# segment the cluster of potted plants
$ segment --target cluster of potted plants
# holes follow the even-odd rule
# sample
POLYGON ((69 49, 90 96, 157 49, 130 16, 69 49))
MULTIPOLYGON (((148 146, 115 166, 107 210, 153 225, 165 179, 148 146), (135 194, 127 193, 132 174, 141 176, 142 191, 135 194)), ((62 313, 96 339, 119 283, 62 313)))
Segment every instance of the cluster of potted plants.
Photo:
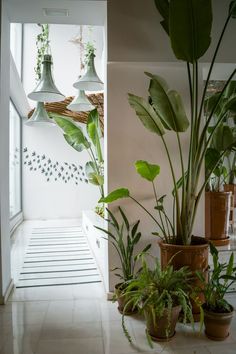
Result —
MULTIPOLYGON (((223 139, 220 154, 212 154, 204 181, 201 181, 205 163, 205 157, 212 145, 217 135, 224 124, 225 116, 231 109, 233 105, 223 103, 236 72, 235 67, 208 113, 205 120, 203 114, 208 86, 219 49, 230 21, 236 17, 236 0, 232 1, 219 39, 215 48, 202 95, 199 86, 199 60, 207 51, 211 42, 212 16, 212 0, 155 0, 156 6, 162 18, 161 25, 169 37, 172 49, 176 58, 186 63, 186 72, 189 83, 189 97, 191 110, 190 117, 188 117, 180 94, 175 90, 170 88, 164 78, 150 73, 145 73, 150 79, 147 99, 129 93, 129 102, 143 126, 158 137, 163 143, 173 182, 172 193, 172 210, 165 210, 165 195, 158 195, 155 185, 155 180, 160 172, 160 166, 144 161, 137 161, 135 167, 140 176, 150 182, 154 192, 154 211, 147 210, 143 204, 126 188, 119 188, 100 199, 100 202, 109 204, 122 198, 129 198, 141 207, 156 224, 156 229, 152 233, 160 238, 161 264, 163 270, 168 265, 172 265, 175 271, 187 266, 192 272, 191 288, 199 287, 200 279, 194 274, 200 271, 207 282, 208 274, 208 240, 204 237, 198 237, 192 234, 196 219, 196 214, 202 197, 212 175, 225 155, 236 147, 236 135, 232 133, 229 139, 223 139), (166 132, 173 135, 178 147, 175 156, 171 156, 166 137, 166 132), (187 134, 189 141, 187 155, 182 146, 182 134, 187 134), (222 103, 225 114, 220 114, 216 119, 216 113, 222 103), (179 154, 179 164, 175 163, 179 154), (214 116, 214 127, 212 125, 214 116)), ((192 302, 194 320, 200 320, 200 307, 192 302)), ((202 302, 205 296, 201 292, 198 296, 202 302)))
POLYGON ((146 319, 146 333, 148 342, 152 347, 152 341, 169 341, 175 334, 176 325, 179 320, 183 323, 189 322, 194 323, 192 302, 197 303, 201 311, 201 322, 205 324, 205 333, 211 340, 222 340, 227 339, 234 310, 225 298, 227 291, 236 280, 236 267, 234 267, 234 257, 232 253, 228 264, 219 262, 218 252, 214 245, 210 243, 210 249, 213 260, 213 269, 208 269, 207 280, 204 273, 196 270, 195 275, 188 267, 184 266, 175 271, 172 260, 162 269, 158 259, 151 257, 148 253, 152 244, 148 244, 141 252, 136 251, 142 235, 138 230, 140 221, 131 226, 124 211, 118 207, 121 224, 111 211, 107 210, 109 215, 108 221, 110 225, 110 230, 98 228, 104 232, 119 256, 121 266, 113 269, 121 281, 115 285, 114 300, 118 302, 118 309, 122 316, 122 325, 124 333, 131 343, 132 339, 125 324, 125 315, 132 315, 138 313, 146 319), (154 266, 149 267, 146 260, 147 255, 154 260, 154 266), (193 287, 193 275, 200 280, 200 286, 193 287), (204 296, 204 300, 200 299, 199 294, 204 296))

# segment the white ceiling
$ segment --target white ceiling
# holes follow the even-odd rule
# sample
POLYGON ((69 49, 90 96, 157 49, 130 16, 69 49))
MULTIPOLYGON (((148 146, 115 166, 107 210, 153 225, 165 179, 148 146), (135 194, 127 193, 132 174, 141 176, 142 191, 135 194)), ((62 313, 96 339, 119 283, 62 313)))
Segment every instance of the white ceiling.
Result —
POLYGON ((3 0, 5 1, 10 22, 33 23, 45 23, 68 24, 100 25, 104 25, 106 20, 106 0, 34 0, 3 0), (68 10, 68 16, 44 16, 44 9, 59 9, 68 10))

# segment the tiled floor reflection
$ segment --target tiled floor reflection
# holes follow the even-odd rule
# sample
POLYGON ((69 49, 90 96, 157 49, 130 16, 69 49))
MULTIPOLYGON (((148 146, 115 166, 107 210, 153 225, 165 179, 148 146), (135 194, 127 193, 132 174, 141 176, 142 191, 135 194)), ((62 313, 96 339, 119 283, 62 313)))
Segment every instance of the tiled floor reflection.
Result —
MULTIPOLYGON (((194 333, 189 326, 178 325, 176 336, 168 343, 155 343, 153 350, 147 345, 145 334, 145 323, 139 316, 128 317, 126 321, 128 329, 133 338, 133 347, 129 344, 122 331, 121 324, 121 316, 117 310, 117 305, 106 300, 102 284, 63 286, 27 289, 16 289, 11 296, 7 305, 0 307, 0 354, 128 354, 135 353, 146 354, 150 353, 163 354, 236 354, 236 315, 232 324, 231 334, 227 340, 223 343, 214 342, 206 338, 203 333, 199 333, 197 326, 194 333)), ((230 302, 236 306, 236 295, 230 295, 230 302)), ((22 239, 22 248, 25 241, 22 239)))

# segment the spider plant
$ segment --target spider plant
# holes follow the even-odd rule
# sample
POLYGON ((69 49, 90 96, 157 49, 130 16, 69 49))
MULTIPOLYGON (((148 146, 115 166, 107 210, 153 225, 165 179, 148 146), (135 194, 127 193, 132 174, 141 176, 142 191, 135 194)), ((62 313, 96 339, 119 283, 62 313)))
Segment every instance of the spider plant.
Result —
POLYGON ((136 251, 135 248, 138 244, 141 238, 141 233, 138 229, 140 223, 139 219, 132 227, 124 211, 119 207, 118 209, 122 222, 120 223, 113 213, 107 209, 109 217, 107 220, 110 226, 109 231, 105 229, 95 226, 95 227, 103 232, 107 235, 107 239, 115 249, 120 261, 121 267, 117 267, 112 270, 114 271, 118 271, 120 272, 115 274, 123 283, 134 278, 136 273, 136 264, 141 255, 147 252, 151 248, 151 244, 147 244, 141 252, 136 251))
MULTIPOLYGON (((177 91, 170 88, 164 78, 150 73, 145 73, 150 79, 148 94, 149 100, 129 93, 129 102, 144 127, 151 132, 157 135, 163 144, 169 165, 173 183, 173 196, 172 211, 167 215, 169 220, 168 226, 163 222, 163 226, 159 215, 154 215, 147 210, 148 215, 156 222, 159 234, 164 238, 166 242, 181 245, 191 245, 192 239, 192 233, 200 200, 210 177, 227 150, 236 145, 236 137, 231 141, 225 143, 225 148, 213 162, 211 168, 202 183, 200 177, 203 171, 206 152, 210 145, 218 127, 222 124, 224 117, 220 116, 209 135, 208 131, 214 114, 225 92, 236 73, 236 66, 228 78, 212 109, 208 114, 205 120, 203 120, 203 110, 207 92, 207 88, 216 59, 227 28, 232 18, 236 18, 236 0, 232 1, 222 30, 214 52, 202 95, 200 91, 199 72, 199 61, 209 48, 211 41, 212 15, 212 0, 155 0, 156 7, 163 19, 161 24, 169 38, 175 57, 186 63, 186 73, 189 83, 189 97, 191 110, 190 117, 187 116, 181 96, 177 91), (171 156, 166 137, 167 132, 175 137, 178 148, 179 162, 177 170, 175 166, 176 156, 171 156), (186 160, 184 156, 181 135, 185 133, 190 135, 187 156, 186 160), (168 228, 171 224, 173 229, 172 233, 168 235, 168 228)), ((106 204, 120 198, 129 197, 145 209, 130 193, 128 189, 122 188, 101 199, 106 204)), ((224 108, 230 110, 233 103, 224 108)))
MULTIPOLYGON (((145 260, 142 256, 142 269, 135 279, 129 281, 127 286, 123 292, 129 296, 129 301, 126 306, 132 303, 134 307, 137 307, 140 314, 144 314, 147 322, 147 328, 146 333, 149 344, 151 345, 150 336, 154 337, 157 339, 162 337, 162 339, 170 337, 174 335, 175 325, 179 316, 180 310, 182 310, 183 320, 183 324, 187 321, 193 322, 191 307, 189 296, 190 282, 192 274, 186 266, 178 270, 174 270, 172 265, 169 264, 163 271, 157 258, 155 261, 155 266, 153 270, 149 269, 145 260), (177 307, 177 315, 173 324, 173 309, 177 307), (162 321, 164 316, 165 319, 164 324, 162 321), (164 327, 162 329, 161 326, 162 322, 164 327)), ((126 327, 124 316, 122 317, 122 325, 125 335, 131 343, 132 339, 126 327)))

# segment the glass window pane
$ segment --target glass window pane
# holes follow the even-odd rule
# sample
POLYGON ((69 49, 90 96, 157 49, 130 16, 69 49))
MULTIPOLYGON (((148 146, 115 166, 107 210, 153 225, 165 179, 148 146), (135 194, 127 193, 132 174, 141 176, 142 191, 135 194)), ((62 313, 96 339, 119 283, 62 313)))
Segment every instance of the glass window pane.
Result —
POLYGON ((10 216, 11 218, 21 211, 21 121, 20 117, 17 112, 12 103, 10 101, 10 163, 9 161, 10 167, 10 216))

